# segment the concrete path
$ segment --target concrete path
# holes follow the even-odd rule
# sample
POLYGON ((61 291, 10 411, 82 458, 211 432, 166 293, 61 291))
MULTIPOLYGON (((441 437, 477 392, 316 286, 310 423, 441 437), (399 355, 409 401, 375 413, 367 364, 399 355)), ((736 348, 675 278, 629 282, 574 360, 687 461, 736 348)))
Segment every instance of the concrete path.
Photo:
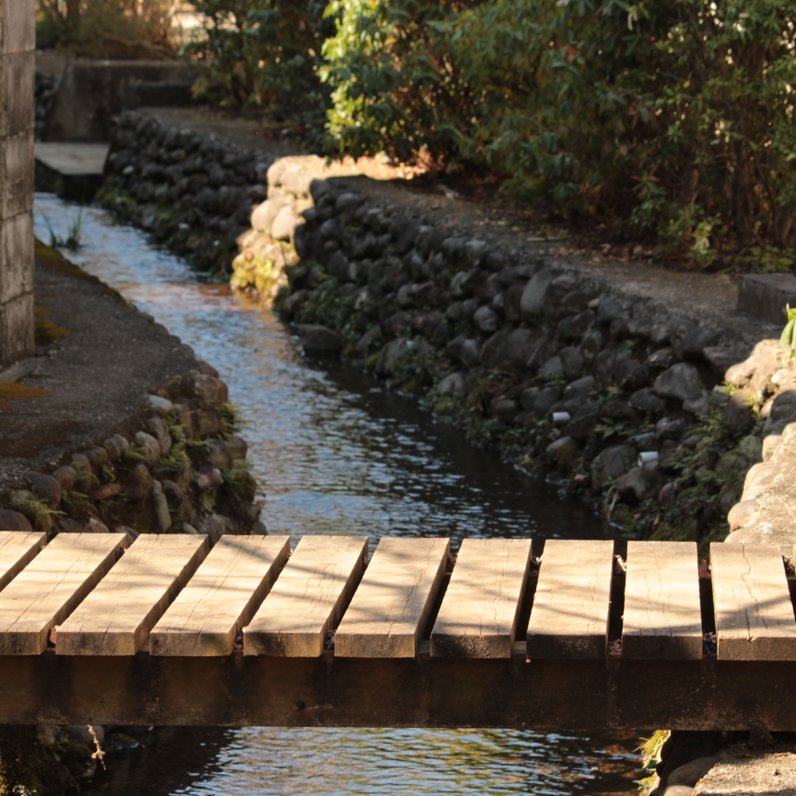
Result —
POLYGON ((40 321, 55 325, 49 330, 66 333, 37 356, 0 375, 0 486, 8 485, 25 470, 43 470, 67 453, 102 441, 115 432, 123 421, 145 406, 145 396, 171 379, 198 366, 192 351, 164 328, 133 308, 117 293, 46 247, 38 246, 36 261, 36 303, 40 321), (8 383, 21 375, 28 392, 16 395, 8 383))

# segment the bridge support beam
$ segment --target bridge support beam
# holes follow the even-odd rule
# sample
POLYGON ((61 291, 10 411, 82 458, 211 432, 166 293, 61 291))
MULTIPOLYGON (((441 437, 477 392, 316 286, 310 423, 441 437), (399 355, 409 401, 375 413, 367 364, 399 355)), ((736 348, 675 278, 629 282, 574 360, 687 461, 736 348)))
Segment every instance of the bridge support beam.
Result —
POLYGON ((34 107, 35 37, 34 0, 0 0, 0 369, 34 352, 33 281, 33 261, 34 253, 32 219, 34 180, 34 155, 33 151, 34 107))
POLYGON ((792 701, 793 663, 716 661, 558 660, 527 662, 521 653, 506 661, 421 657, 405 660, 334 659, 329 653, 318 659, 229 656, 221 658, 172 658, 139 654, 134 657, 67 657, 48 652, 39 656, 0 656, 0 724, 67 724, 90 723, 139 725, 496 727, 593 732, 611 730, 647 730, 658 727, 698 730, 796 730, 792 701))

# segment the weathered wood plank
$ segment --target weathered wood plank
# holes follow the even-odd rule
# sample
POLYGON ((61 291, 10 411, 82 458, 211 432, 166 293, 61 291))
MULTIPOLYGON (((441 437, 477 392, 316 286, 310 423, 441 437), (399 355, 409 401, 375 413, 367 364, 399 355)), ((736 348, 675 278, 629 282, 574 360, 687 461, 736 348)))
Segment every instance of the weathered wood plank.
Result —
POLYGON ((140 655, 127 657, 58 656, 48 652, 40 656, 0 657, 0 723, 24 724, 215 725, 219 726, 502 727, 577 732, 644 731, 656 726, 693 730, 747 730, 761 726, 773 731, 796 730, 796 715, 793 710, 793 664, 781 662, 724 662, 713 659, 665 661, 563 659, 526 661, 524 655, 488 660, 453 658, 371 659, 253 657, 181 657, 140 655))
POLYGON ((156 655, 227 655, 233 651, 236 636, 250 620, 274 582, 290 553, 289 536, 230 536, 222 537, 205 559, 187 585, 180 593, 150 633, 150 653, 156 655))
POLYGON ((431 634, 431 655, 479 658, 507 658, 511 655, 521 600, 528 577, 531 551, 531 539, 465 539, 461 545, 449 584, 431 634))
POLYGON ((450 540, 438 538, 382 538, 346 613, 335 634, 335 655, 339 657, 386 658, 414 657, 417 650, 417 643, 425 628, 443 577, 450 540))
POLYGON ((367 538, 350 536, 310 536, 302 538, 272 589, 249 624, 244 630, 244 654, 249 655, 268 655, 300 657, 321 655, 327 634, 339 619, 361 577, 367 552, 367 538))
POLYGON ((613 566, 613 542, 609 540, 571 540, 549 539, 545 544, 527 634, 527 653, 530 658, 572 657, 577 658, 602 658, 606 654, 611 585, 613 566))
POLYGON ((4 589, 8 584, 41 550, 46 542, 46 533, 39 532, 0 531, 0 590, 4 589))
POLYGON ((209 542, 206 535, 164 534, 141 534, 117 564, 67 620, 56 628, 55 641, 56 653, 60 655, 134 655, 140 648, 150 630, 179 590, 187 581, 207 553, 209 542))
POLYGON ((644 542, 630 541, 628 545, 624 613, 622 656, 626 657, 651 659, 698 658, 702 657, 702 625, 701 620, 697 547, 695 542, 644 542))
POLYGON ((0 594, 0 655, 37 654, 45 651, 50 630, 66 618, 113 565, 121 551, 130 542, 126 534, 112 533, 85 533, 71 534, 61 533, 16 576, 0 594))
POLYGON ((755 544, 750 545, 714 543, 710 547, 712 583, 717 635, 718 657, 725 660, 796 660, 796 622, 781 551, 777 545, 755 544))

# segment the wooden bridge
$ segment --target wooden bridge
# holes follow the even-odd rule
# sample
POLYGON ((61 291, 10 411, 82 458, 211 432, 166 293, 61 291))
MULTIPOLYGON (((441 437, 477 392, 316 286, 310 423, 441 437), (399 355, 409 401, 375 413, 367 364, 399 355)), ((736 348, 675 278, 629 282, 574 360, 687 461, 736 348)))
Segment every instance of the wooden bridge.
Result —
POLYGON ((709 564, 700 561, 693 543, 467 539, 453 557, 447 539, 382 538, 368 564, 366 537, 306 535, 291 553, 287 536, 224 536, 211 550, 206 536, 142 535, 131 544, 125 534, 61 534, 49 543, 39 534, 0 532, 0 723, 98 723, 162 725, 407 726, 490 726, 568 729, 584 731, 649 727, 796 730, 796 626, 792 567, 782 548, 763 545, 712 545, 709 564))

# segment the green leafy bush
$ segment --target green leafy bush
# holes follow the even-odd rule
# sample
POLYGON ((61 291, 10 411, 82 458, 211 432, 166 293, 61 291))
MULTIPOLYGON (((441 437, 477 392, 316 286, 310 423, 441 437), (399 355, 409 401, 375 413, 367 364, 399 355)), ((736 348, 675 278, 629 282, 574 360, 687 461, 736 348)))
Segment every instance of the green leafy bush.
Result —
POLYGON ((54 47, 66 48, 83 57, 103 59, 138 59, 176 57, 176 52, 171 40, 171 18, 172 0, 84 0, 37 0, 37 46, 41 48, 54 47))
POLYGON ((196 0, 193 5, 203 16, 203 35, 187 48, 191 56, 208 64, 207 74, 195 86, 196 96, 224 105, 265 107, 289 112, 289 119, 316 133, 322 129, 328 94, 317 78, 317 71, 323 39, 331 28, 324 18, 325 3, 321 0, 196 0))
POLYGON ((326 13, 335 20, 335 34, 324 43, 324 62, 319 74, 332 90, 327 129, 338 151, 356 156, 384 151, 398 160, 425 159, 430 165, 447 161, 459 149, 458 140, 476 108, 467 83, 461 80, 457 63, 453 59, 440 28, 445 19, 472 4, 454 0, 431 2, 427 0, 331 0, 326 13))
POLYGON ((421 158, 427 150, 436 164, 464 160, 496 170, 516 195, 555 216, 586 224, 598 221, 621 235, 665 243, 673 256, 687 256, 703 266, 726 254, 752 253, 771 246, 785 252, 791 264, 796 237, 796 128, 793 105, 796 100, 796 7, 784 0, 678 0, 672 4, 646 0, 492 0, 480 3, 432 3, 419 0, 335 0, 328 5, 336 20, 336 34, 325 43, 323 77, 333 90, 328 129, 341 150, 361 154, 384 150, 398 158, 421 158))

